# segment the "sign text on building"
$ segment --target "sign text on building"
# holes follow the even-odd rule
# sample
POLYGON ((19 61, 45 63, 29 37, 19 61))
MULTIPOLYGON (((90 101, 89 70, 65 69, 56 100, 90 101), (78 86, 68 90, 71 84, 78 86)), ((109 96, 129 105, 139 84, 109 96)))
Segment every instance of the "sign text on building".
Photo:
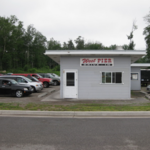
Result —
POLYGON ((113 58, 80 58, 80 66, 113 66, 114 62, 113 63, 113 58))

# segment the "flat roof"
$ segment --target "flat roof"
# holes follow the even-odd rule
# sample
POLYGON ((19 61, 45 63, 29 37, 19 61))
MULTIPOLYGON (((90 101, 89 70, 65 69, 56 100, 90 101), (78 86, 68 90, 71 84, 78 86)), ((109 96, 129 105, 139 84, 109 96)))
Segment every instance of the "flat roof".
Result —
POLYGON ((143 56, 147 55, 145 50, 46 50, 44 54, 48 56, 52 59, 59 64, 60 64, 60 57, 63 56, 83 56, 81 57, 90 56, 90 57, 95 56, 99 57, 106 56, 112 57, 115 56, 130 56, 131 58, 131 63, 135 62, 137 60, 143 56))
POLYGON ((132 65, 131 63, 131 67, 136 67, 145 68, 150 67, 150 63, 133 63, 132 65))

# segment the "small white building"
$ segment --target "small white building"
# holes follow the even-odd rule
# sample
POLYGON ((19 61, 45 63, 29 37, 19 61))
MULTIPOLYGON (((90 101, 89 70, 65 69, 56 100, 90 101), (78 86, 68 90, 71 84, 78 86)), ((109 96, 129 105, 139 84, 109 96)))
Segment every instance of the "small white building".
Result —
POLYGON ((147 65, 143 64, 134 64, 134 62, 143 56, 146 55, 146 51, 124 50, 48 50, 44 53, 60 65, 60 74, 61 78, 60 93, 60 98, 66 98, 89 99, 131 99, 131 90, 141 90, 141 86, 140 67, 147 67, 147 65))

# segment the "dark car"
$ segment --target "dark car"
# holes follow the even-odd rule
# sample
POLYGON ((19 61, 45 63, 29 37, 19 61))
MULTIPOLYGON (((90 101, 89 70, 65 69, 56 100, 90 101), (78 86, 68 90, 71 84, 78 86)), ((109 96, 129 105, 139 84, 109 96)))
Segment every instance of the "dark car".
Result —
POLYGON ((0 78, 0 94, 12 94, 10 95, 15 96, 19 98, 25 95, 30 95, 32 92, 30 85, 21 85, 17 83, 19 82, 14 81, 16 80, 10 79, 0 78))

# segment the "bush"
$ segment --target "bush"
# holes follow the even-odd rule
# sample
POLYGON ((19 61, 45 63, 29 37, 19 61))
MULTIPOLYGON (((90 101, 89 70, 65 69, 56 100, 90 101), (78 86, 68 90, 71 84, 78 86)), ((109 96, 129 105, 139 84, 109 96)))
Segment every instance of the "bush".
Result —
POLYGON ((56 66, 51 70, 56 71, 60 71, 60 65, 56 66))
POLYGON ((32 68, 27 71, 30 73, 37 73, 38 72, 36 68, 32 68))
POLYGON ((31 68, 27 65, 25 65, 23 69, 24 71, 28 71, 29 68, 31 68))

